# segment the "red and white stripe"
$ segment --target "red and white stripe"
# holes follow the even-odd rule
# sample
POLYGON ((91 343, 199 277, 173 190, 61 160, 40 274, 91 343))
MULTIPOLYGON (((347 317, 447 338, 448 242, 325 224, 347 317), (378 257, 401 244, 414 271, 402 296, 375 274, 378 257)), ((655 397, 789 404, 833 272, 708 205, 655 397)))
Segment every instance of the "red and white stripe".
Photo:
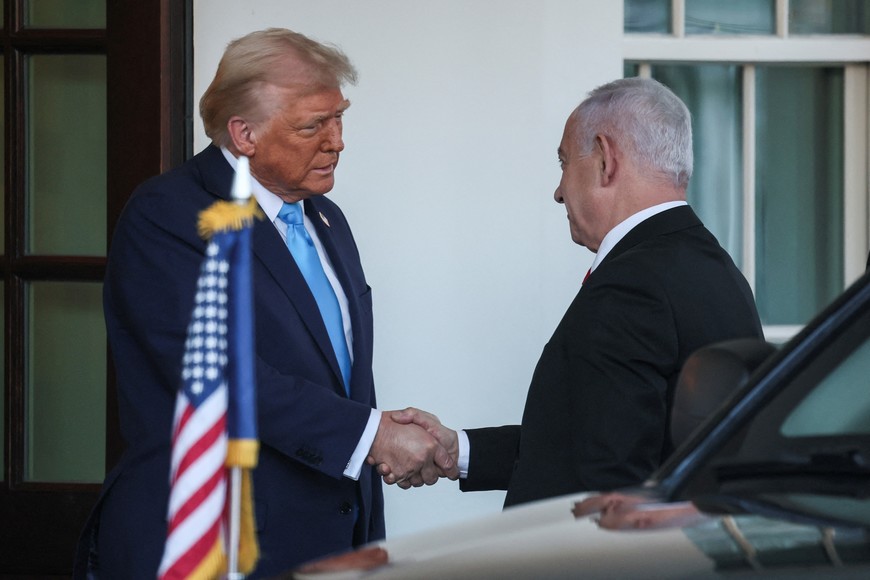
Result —
POLYGON ((160 579, 186 578, 198 567, 221 539, 221 529, 226 498, 226 472, 225 465, 227 445, 226 427, 227 397, 227 386, 223 383, 197 407, 191 405, 183 389, 179 392, 175 411, 171 465, 171 487, 168 513, 169 529, 163 556, 158 573, 160 579))

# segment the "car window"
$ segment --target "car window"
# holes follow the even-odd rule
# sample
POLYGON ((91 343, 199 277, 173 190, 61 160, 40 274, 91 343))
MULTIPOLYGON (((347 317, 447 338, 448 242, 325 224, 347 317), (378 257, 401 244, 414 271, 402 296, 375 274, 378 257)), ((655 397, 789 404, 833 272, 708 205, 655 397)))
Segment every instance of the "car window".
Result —
POLYGON ((787 417, 781 427, 781 434, 786 437, 826 436, 853 434, 870 434, 870 340, 866 341, 861 345, 814 388, 787 417))
POLYGON ((780 384, 775 395, 756 413, 733 443, 730 454, 736 452, 728 462, 734 461, 738 463, 781 462, 803 463, 817 456, 848 454, 855 450, 870 454, 870 406, 870 325, 870 307, 850 318, 848 322, 814 348, 792 353, 792 371, 779 377, 780 384))
POLYGON ((867 493, 870 476, 870 304, 866 279, 862 287, 818 320, 810 333, 790 344, 772 364, 762 370, 754 400, 758 405, 746 422, 706 459, 705 466, 696 472, 681 495, 694 501, 706 511, 733 513, 752 511, 785 515, 812 524, 870 527, 870 497, 867 493))

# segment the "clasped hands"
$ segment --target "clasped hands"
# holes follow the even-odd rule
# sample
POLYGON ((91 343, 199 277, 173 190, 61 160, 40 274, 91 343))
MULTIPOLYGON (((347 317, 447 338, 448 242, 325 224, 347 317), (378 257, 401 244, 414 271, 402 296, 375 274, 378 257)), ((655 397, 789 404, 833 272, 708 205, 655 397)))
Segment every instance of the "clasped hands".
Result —
POLYGON ((376 467, 378 473, 387 484, 396 484, 403 489, 435 484, 442 476, 454 480, 458 478, 458 437, 456 432, 442 425, 435 415, 413 408, 409 408, 399 411, 382 411, 379 427, 366 462, 376 467))

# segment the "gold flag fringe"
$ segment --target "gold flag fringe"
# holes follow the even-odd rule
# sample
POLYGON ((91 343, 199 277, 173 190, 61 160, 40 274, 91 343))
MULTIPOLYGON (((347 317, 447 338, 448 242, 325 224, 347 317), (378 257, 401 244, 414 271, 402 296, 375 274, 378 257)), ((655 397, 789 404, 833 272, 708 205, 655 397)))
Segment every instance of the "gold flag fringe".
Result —
POLYGON ((242 473, 242 499, 240 509, 240 540, 238 556, 238 563, 239 571, 245 574, 250 574, 255 568, 259 555, 259 550, 257 538, 255 516, 253 506, 253 494, 251 472, 246 468, 242 473))
POLYGON ((259 443, 258 439, 230 439, 228 442, 226 464, 227 467, 239 467, 251 469, 257 467, 259 443))
POLYGON ((254 219, 262 219, 264 215, 255 198, 251 197, 245 205, 230 201, 218 201, 199 213, 198 232, 203 239, 209 239, 216 233, 238 230, 252 225, 254 219))

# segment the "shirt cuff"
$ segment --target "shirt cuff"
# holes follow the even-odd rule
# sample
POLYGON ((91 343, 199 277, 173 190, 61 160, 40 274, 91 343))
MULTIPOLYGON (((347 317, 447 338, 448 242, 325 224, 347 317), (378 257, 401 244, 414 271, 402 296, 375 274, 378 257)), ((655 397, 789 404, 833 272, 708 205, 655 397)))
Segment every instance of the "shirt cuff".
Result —
POLYGON ((372 408, 368 422, 358 444, 343 473, 345 477, 355 480, 359 480, 363 466, 368 456, 379 426, 381 415, 381 411, 372 408))
POLYGON ((458 430, 458 454, 457 463, 459 471, 459 478, 464 479, 468 478, 468 473, 470 450, 470 442, 466 432, 463 430, 458 430))

